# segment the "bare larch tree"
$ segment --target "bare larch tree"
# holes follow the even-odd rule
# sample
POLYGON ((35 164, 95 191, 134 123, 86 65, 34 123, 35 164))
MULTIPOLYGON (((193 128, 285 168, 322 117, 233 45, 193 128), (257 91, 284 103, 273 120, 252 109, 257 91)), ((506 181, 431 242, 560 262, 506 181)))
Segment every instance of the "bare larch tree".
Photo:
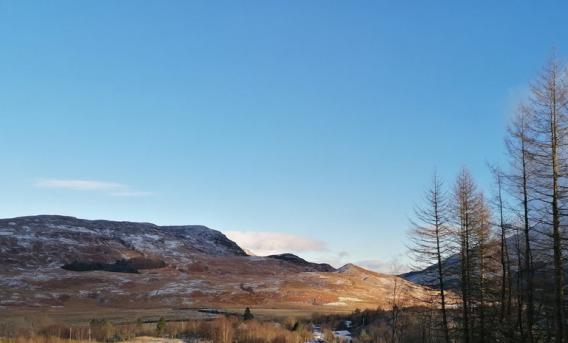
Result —
POLYGON ((412 256, 417 268, 420 269, 432 265, 436 265, 437 279, 431 286, 439 289, 439 302, 442 321, 441 325, 443 336, 445 342, 450 342, 447 310, 446 289, 444 282, 445 280, 445 274, 443 264, 444 260, 453 253, 451 241, 449 240, 450 232, 447 222, 447 200, 443 190, 443 184, 435 173, 432 179, 431 187, 425 192, 424 203, 420 206, 415 208, 415 218, 412 222, 412 228, 410 232, 411 250, 412 256))
POLYGON ((533 161, 535 176, 534 191, 540 204, 539 208, 539 223, 542 231, 550 235, 552 239, 555 329, 555 342, 563 342, 566 336, 564 305, 564 275, 562 245, 563 237, 562 233, 563 218, 567 212, 563 207, 566 201, 566 190, 568 171, 566 160, 568 131, 568 80, 565 67, 555 59, 551 59, 537 81, 531 87, 531 93, 526 109, 530 116, 527 137, 528 149, 533 161))

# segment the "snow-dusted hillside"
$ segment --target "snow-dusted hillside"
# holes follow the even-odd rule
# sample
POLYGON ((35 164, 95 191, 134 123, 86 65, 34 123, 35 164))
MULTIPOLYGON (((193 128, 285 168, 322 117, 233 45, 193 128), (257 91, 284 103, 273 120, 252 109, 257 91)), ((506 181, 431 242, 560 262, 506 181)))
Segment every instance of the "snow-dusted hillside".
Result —
MULTIPOLYGON (((412 271, 399 276, 411 282, 430 287, 439 287, 438 272, 438 264, 433 264, 421 270, 412 271)), ((455 289, 460 285, 460 255, 457 253, 448 257, 442 261, 442 267, 444 275, 446 288, 455 289)), ((505 243, 508 249, 511 266, 510 266, 512 273, 517 273, 519 269, 519 256, 521 256, 521 264, 525 255, 524 242, 524 236, 521 234, 515 234, 506 238, 505 243)), ((533 266, 537 272, 546 274, 552 264, 552 256, 548 254, 535 254, 533 251, 533 266)), ((532 250, 536 247, 551 246, 550 236, 543 232, 531 231, 531 239, 532 250)), ((494 261, 499 261, 500 258, 498 250, 494 250, 494 261)), ((501 268, 496 268, 496 273, 499 274, 501 268)), ((568 265, 565 271, 568 278, 568 265)), ((496 246, 500 244, 496 241, 496 246)), ((568 253, 567 249, 564 254, 568 253)))
POLYGON ((244 305, 274 307, 374 308, 386 305, 393 285, 397 281, 406 285, 411 298, 418 298, 426 289, 394 276, 377 274, 355 266, 345 267, 337 272, 331 266, 311 263, 291 254, 268 257, 249 256, 235 243, 219 232, 203 226, 158 226, 153 224, 97 220, 93 221, 61 216, 33 216, 0 220, 0 316, 9 315, 11 310, 27 307, 74 308, 80 307, 147 308, 223 307, 244 305))
POLYGON ((158 226, 153 224, 99 220, 86 220, 63 216, 32 216, 0 220, 0 254, 7 265, 17 265, 21 268, 32 268, 64 263, 80 260, 110 262, 120 259, 142 256, 172 258, 179 262, 189 262, 191 255, 200 253, 217 256, 245 256, 246 254, 239 246, 220 232, 203 226, 158 226))

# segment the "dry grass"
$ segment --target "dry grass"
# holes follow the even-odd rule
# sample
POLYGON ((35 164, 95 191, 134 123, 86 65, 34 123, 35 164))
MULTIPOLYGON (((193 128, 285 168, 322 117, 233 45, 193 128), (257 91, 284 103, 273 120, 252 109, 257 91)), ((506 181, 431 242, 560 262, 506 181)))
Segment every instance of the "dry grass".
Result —
POLYGON ((73 343, 96 342, 156 343, 160 342, 177 343, 196 340, 205 342, 228 343, 236 341, 244 343, 302 343, 311 337, 311 332, 303 325, 298 325, 295 319, 290 317, 284 320, 255 320, 243 321, 241 316, 221 316, 214 319, 199 319, 179 321, 161 321, 165 324, 160 326, 157 322, 145 322, 141 320, 128 323, 117 323, 105 319, 91 320, 89 324, 74 325, 57 323, 45 318, 40 321, 31 320, 6 323, 0 323, 0 338, 0 343, 58 343, 69 342, 73 343))
POLYGON ((0 338, 0 343, 89 343, 89 341, 83 340, 73 340, 65 339, 57 337, 49 336, 34 336, 30 337, 26 337, 6 338, 0 338))
POLYGON ((133 339, 123 342, 124 343, 183 343, 184 341, 180 339, 176 339, 166 338, 157 337, 141 336, 142 337, 137 337, 133 339))

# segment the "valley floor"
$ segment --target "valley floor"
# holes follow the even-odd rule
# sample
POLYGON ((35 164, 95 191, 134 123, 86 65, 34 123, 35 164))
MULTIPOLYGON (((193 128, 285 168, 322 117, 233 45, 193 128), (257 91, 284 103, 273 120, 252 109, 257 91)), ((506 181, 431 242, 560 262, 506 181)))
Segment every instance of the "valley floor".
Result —
MULTIPOLYGON (((0 323, 45 320, 76 325, 86 324, 93 319, 105 319, 119 323, 133 323, 140 319, 146 322, 157 321, 161 316, 170 321, 205 319, 217 317, 221 314, 230 314, 241 315, 244 310, 243 306, 210 310, 199 308, 185 308, 181 309, 165 308, 143 309, 122 309, 103 307, 77 307, 71 308, 63 307, 43 308, 39 309, 34 307, 0 307, 0 323), (215 314, 216 310, 220 314, 215 314)), ((353 310, 345 309, 331 309, 321 306, 299 308, 253 308, 255 317, 263 320, 292 318, 297 319, 309 319, 314 313, 321 314, 349 314, 353 310)))

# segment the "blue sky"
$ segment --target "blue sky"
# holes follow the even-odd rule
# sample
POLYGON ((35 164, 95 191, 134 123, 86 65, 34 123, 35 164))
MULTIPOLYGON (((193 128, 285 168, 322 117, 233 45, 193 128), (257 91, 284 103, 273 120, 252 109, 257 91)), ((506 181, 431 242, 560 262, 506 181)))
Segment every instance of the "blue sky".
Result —
POLYGON ((555 48, 562 57, 568 44, 567 5, 561 2, 478 2, 466 4, 449 1, 413 3, 368 1, 145 1, 0 1, 0 190, 0 216, 5 217, 46 213, 83 217, 154 222, 160 224, 203 224, 228 233, 260 251, 293 250, 308 258, 340 264, 349 261, 378 266, 396 259, 403 262, 408 219, 435 169, 450 183, 460 166, 468 165, 484 188, 491 183, 485 163, 503 161, 503 138, 507 120, 530 83, 555 48))

